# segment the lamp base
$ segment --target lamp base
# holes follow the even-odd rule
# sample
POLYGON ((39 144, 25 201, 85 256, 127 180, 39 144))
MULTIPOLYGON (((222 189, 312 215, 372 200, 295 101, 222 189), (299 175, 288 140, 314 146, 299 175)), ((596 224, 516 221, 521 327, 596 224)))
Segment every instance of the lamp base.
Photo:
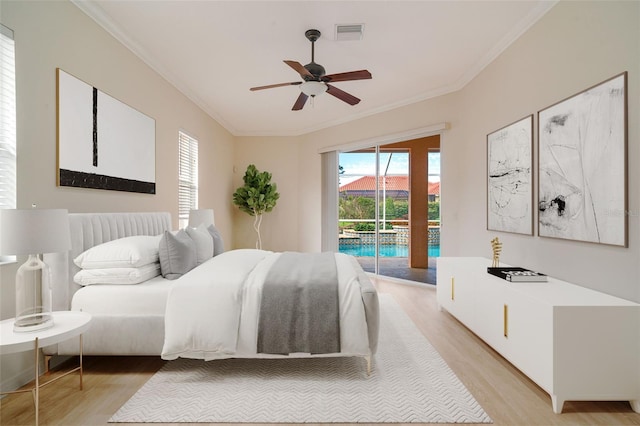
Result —
POLYGON ((14 332, 28 332, 44 330, 53 327, 54 323, 53 319, 53 315, 49 312, 43 313, 37 313, 29 315, 23 315, 16 318, 14 324, 14 332))
POLYGON ((40 259, 38 255, 30 255, 25 263, 21 265, 16 274, 16 316, 14 324, 14 332, 27 332, 43 330, 53 326, 53 319, 51 305, 51 277, 50 268, 40 259))

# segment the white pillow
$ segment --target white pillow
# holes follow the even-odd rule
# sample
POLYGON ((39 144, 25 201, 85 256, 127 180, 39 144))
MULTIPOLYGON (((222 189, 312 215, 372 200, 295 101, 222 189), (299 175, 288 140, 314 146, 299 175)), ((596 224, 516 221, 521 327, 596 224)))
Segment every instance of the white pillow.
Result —
POLYGON ((137 284, 143 282, 160 275, 160 264, 158 262, 135 268, 118 268, 96 269, 84 269, 75 274, 74 281, 83 286, 99 284, 137 284))
POLYGON ((161 236, 132 236, 110 241, 93 247, 74 258, 74 262, 79 268, 86 269, 125 268, 138 267, 158 262, 159 243, 161 236))
POLYGON ((185 228, 188 235, 195 242, 196 250, 196 263, 199 265, 213 257, 214 247, 213 238, 203 223, 196 228, 190 227, 185 228))

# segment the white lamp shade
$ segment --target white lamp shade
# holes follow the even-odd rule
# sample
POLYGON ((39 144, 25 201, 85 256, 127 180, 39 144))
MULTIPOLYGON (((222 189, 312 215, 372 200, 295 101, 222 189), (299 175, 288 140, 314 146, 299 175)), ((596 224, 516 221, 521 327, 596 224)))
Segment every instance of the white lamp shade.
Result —
POLYGON ((68 211, 64 209, 28 209, 23 210, 13 209, 2 209, 0 213, 0 255, 16 255, 50 253, 69 251, 71 247, 68 211))
POLYGON ((189 216, 189 220, 188 225, 191 227, 197 227, 202 224, 203 224, 207 227, 214 224, 214 211, 211 209, 198 209, 196 210, 190 210, 189 216))
POLYGON ((301 91, 308 96, 315 96, 325 92, 328 88, 324 82, 312 81, 307 81, 301 84, 301 91))

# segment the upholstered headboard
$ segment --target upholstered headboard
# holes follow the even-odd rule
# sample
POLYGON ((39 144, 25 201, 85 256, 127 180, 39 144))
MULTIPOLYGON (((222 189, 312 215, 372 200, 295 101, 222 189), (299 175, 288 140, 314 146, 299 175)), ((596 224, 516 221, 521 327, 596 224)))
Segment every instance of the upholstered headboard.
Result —
POLYGON ((145 235, 160 235, 166 230, 171 230, 171 215, 167 212, 143 212, 139 213, 87 213, 69 214, 71 241, 71 249, 68 253, 46 254, 44 259, 51 268, 52 273, 53 297, 52 306, 54 311, 70 309, 72 296, 81 287, 73 281, 73 277, 79 270, 72 260, 80 254, 94 246, 116 239, 130 236, 145 235))

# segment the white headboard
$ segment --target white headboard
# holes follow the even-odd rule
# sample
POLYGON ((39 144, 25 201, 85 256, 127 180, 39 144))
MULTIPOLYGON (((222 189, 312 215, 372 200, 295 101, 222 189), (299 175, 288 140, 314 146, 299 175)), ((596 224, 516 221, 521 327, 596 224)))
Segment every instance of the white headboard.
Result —
POLYGON ((167 212, 142 212, 140 213, 87 213, 69 214, 71 241, 71 249, 68 253, 46 254, 45 261, 51 268, 52 273, 53 297, 52 306, 54 311, 70 309, 72 296, 81 287, 73 281, 73 277, 79 270, 72 260, 79 254, 94 246, 120 238, 139 235, 160 235, 166 230, 171 230, 171 215, 167 212))

